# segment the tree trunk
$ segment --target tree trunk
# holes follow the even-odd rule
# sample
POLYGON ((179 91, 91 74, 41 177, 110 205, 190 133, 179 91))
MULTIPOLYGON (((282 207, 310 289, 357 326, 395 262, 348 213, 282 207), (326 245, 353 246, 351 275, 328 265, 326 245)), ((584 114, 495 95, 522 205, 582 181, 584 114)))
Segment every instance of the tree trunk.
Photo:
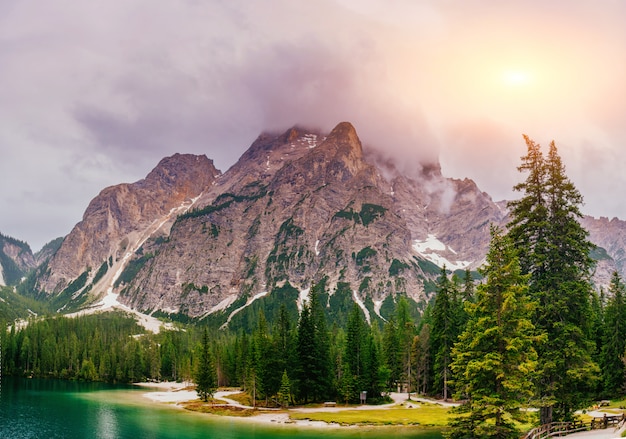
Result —
POLYGON ((540 424, 543 425, 548 424, 552 422, 552 418, 553 406, 545 406, 540 408, 540 424))

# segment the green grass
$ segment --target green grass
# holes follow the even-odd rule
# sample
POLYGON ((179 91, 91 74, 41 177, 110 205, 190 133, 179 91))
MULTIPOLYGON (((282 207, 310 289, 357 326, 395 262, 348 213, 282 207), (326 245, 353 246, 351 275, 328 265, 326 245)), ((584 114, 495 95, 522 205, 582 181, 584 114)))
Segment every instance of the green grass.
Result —
POLYGON ((322 421, 328 423, 335 423, 343 425, 416 425, 431 427, 445 427, 450 417, 449 409, 436 405, 420 403, 420 408, 405 408, 401 407, 388 409, 356 410, 347 410, 336 412, 323 412, 305 413, 289 412, 291 420, 301 420, 322 421))
POLYGON ((239 392, 241 393, 233 394, 229 395, 227 398, 235 401, 243 405, 252 406, 253 404, 252 398, 248 393, 244 392, 239 392))
POLYGON ((600 410, 611 409, 623 409, 626 405, 626 398, 623 398, 615 400, 610 400, 610 404, 608 406, 604 406, 599 408, 600 410))
POLYGON ((208 413, 221 416, 250 417, 257 413, 255 409, 247 409, 230 406, 222 406, 223 402, 224 401, 216 400, 206 403, 198 400, 185 402, 181 404, 184 409, 191 411, 203 413, 208 413))

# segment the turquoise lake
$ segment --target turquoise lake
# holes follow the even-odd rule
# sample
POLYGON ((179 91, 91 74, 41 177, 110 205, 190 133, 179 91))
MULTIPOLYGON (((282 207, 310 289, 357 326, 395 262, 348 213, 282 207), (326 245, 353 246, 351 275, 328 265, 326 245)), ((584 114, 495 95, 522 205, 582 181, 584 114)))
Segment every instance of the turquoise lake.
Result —
POLYGON ((0 396, 0 438, 101 438, 158 439, 217 438, 230 439, 253 438, 361 438, 365 439, 384 438, 402 438, 441 439, 441 434, 421 431, 412 427, 396 428, 390 427, 370 428, 362 427, 340 428, 321 428, 261 425, 228 418, 194 413, 152 402, 142 396, 148 390, 130 386, 116 386, 99 383, 91 383, 13 378, 4 376, 1 381, 0 396))

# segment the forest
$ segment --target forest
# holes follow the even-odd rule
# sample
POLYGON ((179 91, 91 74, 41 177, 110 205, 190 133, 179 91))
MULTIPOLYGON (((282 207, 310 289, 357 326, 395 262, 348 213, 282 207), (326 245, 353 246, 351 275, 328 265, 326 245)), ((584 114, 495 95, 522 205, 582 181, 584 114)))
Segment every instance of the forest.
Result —
POLYGON ((593 247, 579 222, 582 197, 568 177, 553 142, 545 156, 540 146, 525 136, 528 151, 519 168, 528 178, 514 188, 523 195, 509 204, 511 219, 506 231, 492 226, 490 248, 479 281, 468 271, 461 277, 442 268, 436 283, 435 294, 418 319, 414 318, 409 301, 401 294, 395 297, 395 308, 390 319, 368 323, 359 305, 353 304, 344 320, 330 319, 326 282, 313 285, 300 313, 295 316, 284 304, 268 318, 260 308, 253 328, 218 330, 198 324, 179 324, 176 329, 153 334, 138 326, 132 317, 119 311, 79 317, 35 318, 20 326, 8 322, 0 335, 2 374, 117 382, 165 380, 208 382, 208 394, 216 386, 242 387, 261 405, 280 406, 332 400, 358 404, 361 391, 367 391, 368 403, 382 403, 389 391, 415 392, 439 398, 462 401, 448 437, 518 437, 516 420, 526 406, 538 407, 540 423, 572 420, 577 409, 588 407, 594 400, 625 394, 626 290, 621 276, 615 271, 607 290, 592 288, 593 247))

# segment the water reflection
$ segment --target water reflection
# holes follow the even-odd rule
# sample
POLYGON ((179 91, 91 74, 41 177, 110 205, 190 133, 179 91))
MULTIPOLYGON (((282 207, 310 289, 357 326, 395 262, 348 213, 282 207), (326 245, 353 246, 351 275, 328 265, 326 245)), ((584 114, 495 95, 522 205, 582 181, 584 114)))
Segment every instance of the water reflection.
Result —
POLYGON ((104 405, 99 408, 97 415, 98 433, 97 437, 101 439, 114 439, 119 437, 118 426, 116 417, 113 411, 110 407, 104 405))

